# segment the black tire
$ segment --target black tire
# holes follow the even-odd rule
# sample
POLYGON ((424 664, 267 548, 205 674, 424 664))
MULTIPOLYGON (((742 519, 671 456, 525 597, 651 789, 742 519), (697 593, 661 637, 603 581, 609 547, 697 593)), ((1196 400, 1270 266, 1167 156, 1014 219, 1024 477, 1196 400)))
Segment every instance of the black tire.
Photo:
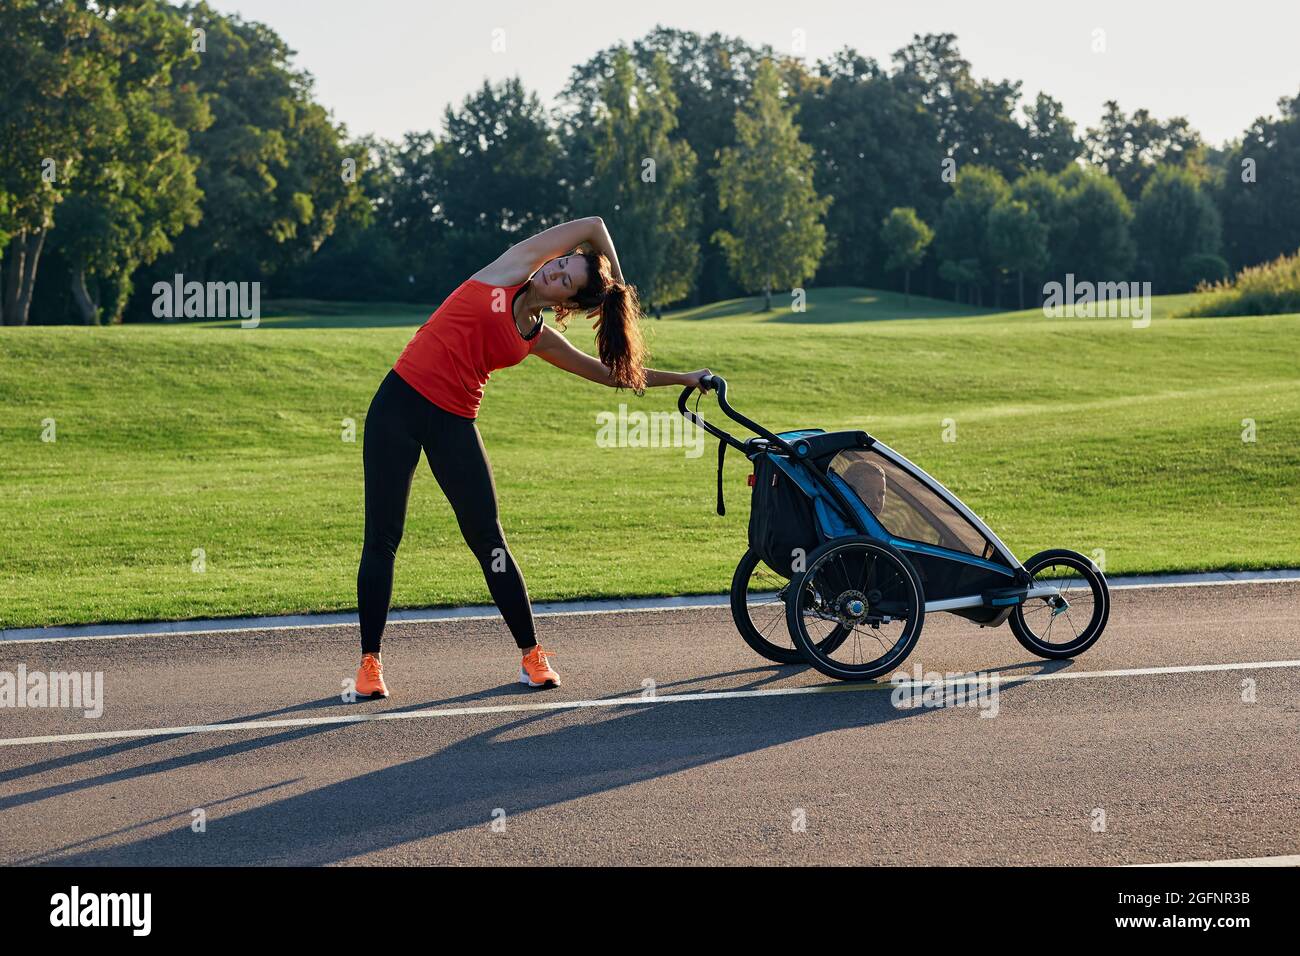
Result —
POLYGON ((1018 642, 1033 654, 1046 659, 1065 659, 1083 653, 1099 639, 1108 621, 1110 609, 1109 591, 1104 576, 1091 560, 1078 552, 1065 549, 1053 549, 1036 554, 1023 564, 1038 585, 1058 579, 1066 584, 1065 596, 1068 606, 1060 610, 1048 599, 1030 599, 1013 609, 1008 622, 1018 642), (1062 617, 1067 627, 1064 640, 1053 641, 1053 630, 1062 617), (1069 571, 1077 572, 1077 577, 1065 577, 1069 571), (1077 612, 1073 620, 1070 615, 1071 608, 1077 612))
MULTIPOLYGON (((733 577, 731 589, 731 609, 734 622, 742 638, 760 656, 780 664, 806 664, 806 658, 789 637, 784 597, 788 592, 789 580, 770 568, 751 550, 747 550, 739 562, 733 577), (774 591, 778 596, 756 601, 757 594, 768 594, 774 591), (754 579, 760 584, 756 595, 749 586, 754 579)), ((823 642, 828 646, 836 639, 842 640, 847 634, 846 630, 837 635, 833 634, 823 642)))
POLYGON ((841 680, 867 681, 895 669, 907 658, 920 636, 924 621, 924 591, 919 575, 901 552, 885 542, 862 535, 828 541, 808 555, 806 570, 792 578, 787 605, 788 632, 810 665, 826 676, 841 680), (810 624, 832 627, 842 633, 832 644, 808 629, 810 624), (859 613, 849 614, 848 601, 861 605, 859 613), (882 652, 874 657, 868 656, 878 647, 882 652))

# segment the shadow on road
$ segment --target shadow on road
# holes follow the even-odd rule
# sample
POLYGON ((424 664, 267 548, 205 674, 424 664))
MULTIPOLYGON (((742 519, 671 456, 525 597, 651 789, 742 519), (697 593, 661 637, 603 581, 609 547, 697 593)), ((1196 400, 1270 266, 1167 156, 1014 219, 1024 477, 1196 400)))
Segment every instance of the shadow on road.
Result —
MULTIPOLYGON (((6 799, 0 809, 63 793, 126 781, 279 746, 324 733, 338 734, 339 758, 355 768, 353 777, 226 816, 210 815, 207 835, 194 835, 183 819, 173 831, 110 847, 82 850, 82 845, 121 835, 122 829, 70 846, 67 855, 41 854, 41 860, 66 865, 328 865, 440 834, 489 825, 498 807, 510 817, 833 731, 885 725, 929 714, 930 710, 894 708, 888 684, 836 685, 839 692, 735 698, 724 701, 645 702, 585 711, 577 724, 570 709, 530 714, 461 739, 423 758, 369 770, 371 724, 324 725, 251 738, 6 799)), ((660 685, 659 690, 747 674, 754 679, 747 685, 727 690, 751 689, 788 674, 789 668, 760 667, 660 685)), ((1033 661, 1000 669, 1000 694, 1020 686, 1023 677, 1059 671, 1070 663, 1033 661)), ((67 759, 66 765, 122 753, 142 745, 136 741, 67 759)), ((442 704, 485 700, 479 695, 438 701, 442 704)), ((313 701, 290 709, 309 709, 320 705, 313 701)), ((619 696, 640 697, 640 687, 619 696)), ((266 719, 265 713, 240 719, 266 719)), ((487 693, 503 697, 504 688, 487 693)))

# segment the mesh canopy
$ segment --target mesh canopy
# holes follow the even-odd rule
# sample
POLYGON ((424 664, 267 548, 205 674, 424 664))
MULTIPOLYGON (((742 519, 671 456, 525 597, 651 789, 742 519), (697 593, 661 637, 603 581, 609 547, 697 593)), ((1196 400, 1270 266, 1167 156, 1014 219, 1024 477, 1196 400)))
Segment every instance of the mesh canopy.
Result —
POLYGON ((830 463, 830 469, 846 482, 891 535, 941 547, 987 559, 992 559, 996 551, 984 535, 960 513, 914 475, 873 449, 851 449, 840 452, 830 463))

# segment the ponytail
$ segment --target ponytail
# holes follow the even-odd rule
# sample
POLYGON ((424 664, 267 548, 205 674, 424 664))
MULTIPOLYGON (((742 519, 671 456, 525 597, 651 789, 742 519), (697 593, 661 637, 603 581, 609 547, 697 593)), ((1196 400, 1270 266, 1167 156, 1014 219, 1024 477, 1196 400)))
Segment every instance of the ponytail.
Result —
POLYGON ((645 348, 639 325, 640 308, 635 288, 626 284, 614 283, 605 294, 599 308, 599 316, 595 324, 598 355, 603 364, 609 367, 616 387, 630 388, 639 395, 645 389, 645 348))

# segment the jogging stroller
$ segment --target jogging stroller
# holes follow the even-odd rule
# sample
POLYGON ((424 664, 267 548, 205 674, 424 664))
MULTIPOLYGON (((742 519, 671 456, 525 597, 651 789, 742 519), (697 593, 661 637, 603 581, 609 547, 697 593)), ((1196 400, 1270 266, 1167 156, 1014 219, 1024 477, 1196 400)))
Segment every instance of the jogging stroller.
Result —
POLYGON ((737 412, 728 402, 726 381, 716 374, 701 381, 701 391, 714 390, 722 412, 758 436, 742 441, 712 424, 686 406, 694 387, 683 390, 677 405, 682 415, 718 439, 717 512, 724 515, 722 480, 726 447, 737 449, 753 463, 748 548, 736 568, 730 594, 733 619, 744 640, 760 655, 777 663, 808 663, 827 676, 850 681, 869 680, 900 667, 917 642, 927 613, 950 612, 987 628, 1007 622, 1018 641, 1033 654, 1050 659, 1072 658, 1095 644, 1106 626, 1111 606, 1103 572, 1084 554, 1062 549, 1043 551, 1022 564, 967 506, 934 478, 865 431, 828 432, 814 428, 774 433, 737 412))

